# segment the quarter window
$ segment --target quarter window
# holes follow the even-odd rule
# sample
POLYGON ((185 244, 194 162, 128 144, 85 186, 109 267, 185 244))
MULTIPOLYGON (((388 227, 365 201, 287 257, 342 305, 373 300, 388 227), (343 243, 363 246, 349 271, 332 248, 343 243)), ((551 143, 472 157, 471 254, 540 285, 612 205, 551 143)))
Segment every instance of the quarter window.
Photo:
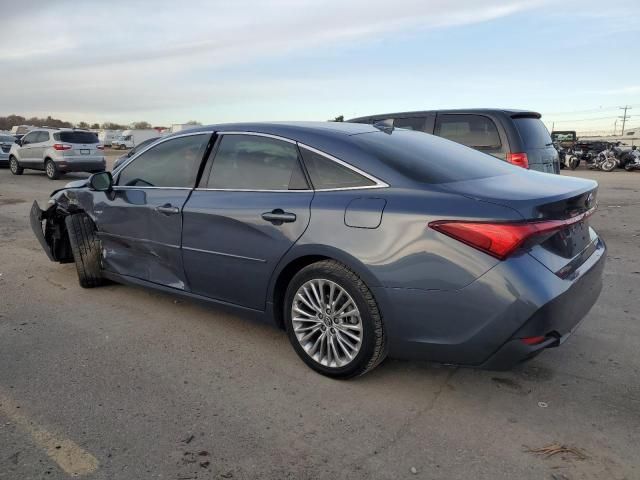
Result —
POLYGON ((313 185, 314 189, 325 189, 348 188, 374 186, 375 182, 352 170, 324 156, 307 149, 301 148, 303 159, 313 185))
POLYGON ((479 115, 444 114, 438 115, 436 125, 435 134, 439 136, 464 145, 475 148, 499 148, 501 144, 500 138, 495 124, 490 118, 479 115))
POLYGON ((295 144, 271 138, 252 135, 237 135, 223 135, 213 160, 211 172, 207 184, 207 188, 241 190, 300 190, 309 189, 300 164, 298 150, 295 144))
POLYGON ((193 188, 205 149, 209 138, 209 134, 198 134, 167 140, 144 152, 123 169, 118 178, 118 185, 123 186, 154 187, 172 187, 193 188))

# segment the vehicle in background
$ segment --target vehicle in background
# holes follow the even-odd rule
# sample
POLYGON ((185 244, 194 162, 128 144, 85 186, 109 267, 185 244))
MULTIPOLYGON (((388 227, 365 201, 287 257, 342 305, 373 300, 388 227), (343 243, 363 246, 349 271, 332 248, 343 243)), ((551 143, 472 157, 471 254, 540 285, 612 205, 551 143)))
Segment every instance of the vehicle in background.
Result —
POLYGON ((98 134, 98 138, 104 146, 111 146, 114 139, 122 134, 122 131, 118 130, 100 130, 98 134))
POLYGON ((13 126, 11 130, 11 133, 18 139, 22 138, 28 132, 36 127, 28 125, 20 125, 18 126, 13 126))
POLYGON ((17 140, 13 134, 9 132, 0 132, 0 166, 9 166, 9 154, 11 147, 17 140))
POLYGON ((560 173, 559 157, 548 131, 540 119, 542 115, 531 111, 492 109, 466 109, 464 110, 446 110, 406 112, 375 115, 346 120, 353 123, 381 124, 386 127, 404 128, 429 133, 470 147, 521 167, 548 173, 560 173))
POLYGON ((148 139, 153 138, 158 136, 158 132, 154 129, 141 129, 135 130, 124 130, 120 136, 115 137, 112 141, 112 148, 117 149, 129 149, 138 145, 142 142, 148 139))
POLYGON ((553 142, 558 144, 565 151, 570 154, 573 150, 577 141, 577 135, 576 131, 555 131, 555 130, 551 132, 551 137, 553 142))
POLYGON ((637 150, 637 146, 634 145, 628 153, 629 158, 625 162, 624 168, 628 171, 640 170, 640 151, 637 150))
POLYGON ((44 211, 34 201, 30 217, 34 233, 52 262, 75 262, 81 287, 96 287, 109 280, 153 288, 194 299, 238 308, 283 327, 299 357, 313 369, 327 376, 347 378, 366 373, 389 356, 491 368, 508 368, 547 349, 564 343, 596 301, 601 290, 606 253, 605 244, 588 223, 597 203, 597 182, 524 170, 443 138, 403 129, 383 130, 367 124, 304 122, 300 123, 257 123, 204 126, 160 139, 114 172, 102 172, 54 192, 44 211))
POLYGON ((171 126, 166 133, 175 133, 190 129, 197 128, 199 125, 191 123, 187 123, 189 124, 172 124, 171 126))
POLYGON ((21 175, 25 169, 44 170, 48 178, 53 180, 58 178, 62 174, 69 172, 89 172, 93 173, 105 170, 106 163, 103 153, 103 146, 99 141, 96 134, 87 130, 62 128, 36 128, 12 145, 9 154, 9 166, 13 175, 21 175))
POLYGON ((157 140, 162 137, 155 137, 146 140, 134 147, 126 153, 122 155, 116 159, 113 165, 112 170, 116 170, 122 163, 151 144, 157 140))

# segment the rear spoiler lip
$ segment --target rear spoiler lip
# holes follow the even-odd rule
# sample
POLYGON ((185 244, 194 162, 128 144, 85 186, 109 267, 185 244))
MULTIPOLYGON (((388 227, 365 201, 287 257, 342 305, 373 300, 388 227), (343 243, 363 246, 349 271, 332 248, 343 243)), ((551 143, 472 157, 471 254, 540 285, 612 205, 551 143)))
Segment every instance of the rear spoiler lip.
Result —
POLYGON ((509 116, 514 119, 519 118, 534 118, 539 119, 543 116, 540 113, 531 111, 533 112, 522 112, 513 113, 509 116))

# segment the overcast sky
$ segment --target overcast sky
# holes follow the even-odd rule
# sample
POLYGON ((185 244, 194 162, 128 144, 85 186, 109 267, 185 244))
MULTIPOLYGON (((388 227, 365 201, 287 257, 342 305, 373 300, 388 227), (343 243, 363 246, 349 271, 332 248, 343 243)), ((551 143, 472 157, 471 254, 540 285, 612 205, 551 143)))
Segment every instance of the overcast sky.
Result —
POLYGON ((507 107, 535 109, 568 128, 562 121, 582 119, 581 128, 613 126, 617 105, 634 104, 640 125, 640 0, 551 1, 489 0, 334 0, 138 1, 20 1, 2 9, 0 36, 0 116, 12 113, 97 122, 147 120, 155 124, 179 123, 194 119, 206 123, 249 120, 323 120, 342 114, 348 117, 388 111, 467 107, 507 107))

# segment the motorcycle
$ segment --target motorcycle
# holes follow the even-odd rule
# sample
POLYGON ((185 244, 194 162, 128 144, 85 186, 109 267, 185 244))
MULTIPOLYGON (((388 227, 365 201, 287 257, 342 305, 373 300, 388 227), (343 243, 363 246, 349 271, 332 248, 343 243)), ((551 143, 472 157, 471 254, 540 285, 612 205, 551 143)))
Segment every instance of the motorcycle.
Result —
POLYGON ((596 169, 601 170, 607 172, 613 171, 619 164, 619 159, 615 155, 616 151, 612 145, 608 145, 606 149, 598 153, 594 158, 592 164, 588 167, 591 169, 596 169))
POLYGON ((628 160, 625 164, 624 167, 626 171, 640 170, 640 151, 638 151, 636 146, 633 146, 631 151, 628 154, 628 160))

